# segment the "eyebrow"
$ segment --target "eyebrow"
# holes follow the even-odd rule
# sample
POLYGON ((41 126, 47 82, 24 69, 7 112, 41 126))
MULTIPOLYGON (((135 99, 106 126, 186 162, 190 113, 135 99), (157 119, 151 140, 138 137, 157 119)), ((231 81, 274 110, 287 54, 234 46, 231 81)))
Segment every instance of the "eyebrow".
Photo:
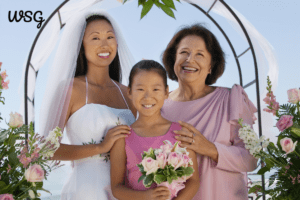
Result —
MULTIPOLYGON (((159 86, 163 87, 164 86, 160 84, 156 84, 151 86, 159 86)), ((144 86, 144 84, 137 84, 139 85, 135 85, 138 86, 144 86)))
MULTIPOLYGON (((107 33, 111 32, 111 33, 115 34, 114 31, 110 30, 108 31, 107 32, 107 33)), ((89 35, 91 35, 95 33, 100 34, 99 32, 93 32, 89 35)))
MULTIPOLYGON (((178 50, 183 50, 188 49, 186 50, 190 49, 186 47, 185 48, 181 48, 178 50)), ((204 51, 204 50, 198 49, 197 51, 205 52, 204 51)))

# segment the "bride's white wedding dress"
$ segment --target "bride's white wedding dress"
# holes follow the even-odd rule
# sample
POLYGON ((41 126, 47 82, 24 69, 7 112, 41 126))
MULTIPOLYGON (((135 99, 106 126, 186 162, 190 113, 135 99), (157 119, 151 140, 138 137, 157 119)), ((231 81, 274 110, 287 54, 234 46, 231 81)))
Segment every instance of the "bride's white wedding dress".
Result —
MULTIPOLYGON (((118 109, 99 104, 88 104, 88 83, 86 78, 86 104, 74 113, 70 117, 66 125, 66 130, 69 141, 73 145, 81 145, 84 143, 88 144, 94 141, 98 144, 104 137, 108 130, 116 126, 118 119, 123 124, 131 125, 135 120, 135 118, 130 110, 126 101, 118 85, 114 82, 118 88, 126 104, 128 109, 118 109)), ((70 176, 66 184, 64 185, 61 196, 61 200, 105 200, 109 199, 110 177, 110 163, 108 155, 98 155, 74 161, 74 166, 70 176)))

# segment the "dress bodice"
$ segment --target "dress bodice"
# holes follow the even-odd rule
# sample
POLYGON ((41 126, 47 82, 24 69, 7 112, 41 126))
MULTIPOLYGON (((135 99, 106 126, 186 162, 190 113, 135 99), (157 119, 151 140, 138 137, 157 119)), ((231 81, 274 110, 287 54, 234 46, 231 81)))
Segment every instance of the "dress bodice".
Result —
POLYGON ((66 125, 66 129, 68 138, 71 144, 77 145, 81 145, 84 143, 88 143, 94 141, 98 144, 100 142, 107 132, 110 129, 116 126, 118 121, 122 124, 127 125, 131 125, 135 120, 135 119, 132 113, 129 109, 118 109, 110 107, 100 104, 86 104, 74 113, 69 119, 66 125))

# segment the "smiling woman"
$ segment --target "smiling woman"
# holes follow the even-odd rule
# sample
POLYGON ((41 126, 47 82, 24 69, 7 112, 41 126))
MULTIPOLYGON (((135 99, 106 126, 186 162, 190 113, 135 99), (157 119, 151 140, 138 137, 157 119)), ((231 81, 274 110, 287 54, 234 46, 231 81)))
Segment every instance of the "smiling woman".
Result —
POLYGON ((110 177, 109 172, 110 168, 109 151, 118 139, 126 137, 130 130, 128 126, 134 122, 136 112, 128 98, 126 86, 121 84, 122 73, 121 68, 127 68, 132 65, 123 60, 130 60, 130 52, 123 51, 125 43, 115 21, 104 11, 99 11, 91 13, 85 11, 70 21, 65 25, 63 33, 49 77, 58 75, 60 79, 58 83, 54 82, 50 78, 47 86, 50 90, 44 99, 41 114, 42 117, 40 131, 47 136, 47 128, 54 125, 58 125, 65 129, 70 145, 61 143, 59 148, 55 153, 52 160, 68 160, 72 161, 73 169, 67 181, 62 190, 61 199, 65 200, 72 199, 89 199, 93 200, 104 199, 109 199, 110 177), (123 56, 121 59, 119 55, 123 56))
POLYGON ((247 200, 247 179, 244 172, 253 171, 256 167, 257 160, 251 155, 238 135, 238 125, 237 121, 240 116, 249 124, 253 124, 255 119, 254 115, 256 109, 241 86, 234 85, 231 90, 229 88, 215 87, 210 86, 223 74, 225 66, 224 54, 217 40, 209 30, 200 25, 194 25, 180 30, 173 38, 167 47, 163 55, 163 62, 168 71, 169 78, 178 81, 179 88, 171 92, 162 109, 162 116, 171 121, 178 121, 183 128, 178 131, 174 131, 177 135, 175 138, 183 143, 180 145, 194 151, 198 154, 200 181, 200 187, 194 199, 205 199, 216 200, 223 199, 242 200, 247 200))

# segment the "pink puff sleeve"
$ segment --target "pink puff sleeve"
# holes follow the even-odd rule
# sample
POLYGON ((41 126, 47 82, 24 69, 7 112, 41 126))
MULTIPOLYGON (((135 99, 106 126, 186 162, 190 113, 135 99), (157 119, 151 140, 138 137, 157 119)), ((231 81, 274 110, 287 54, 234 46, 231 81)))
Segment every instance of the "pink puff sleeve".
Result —
POLYGON ((243 140, 239 138, 238 131, 240 127, 238 123, 238 118, 243 118, 244 122, 252 126, 256 118, 254 114, 257 110, 253 103, 249 100, 247 95, 243 88, 239 85, 234 85, 231 90, 229 104, 229 109, 230 137, 231 147, 217 142, 214 143, 218 151, 218 164, 214 167, 221 169, 234 172, 249 172, 255 170, 257 166, 257 159, 254 158, 245 147, 243 140))

